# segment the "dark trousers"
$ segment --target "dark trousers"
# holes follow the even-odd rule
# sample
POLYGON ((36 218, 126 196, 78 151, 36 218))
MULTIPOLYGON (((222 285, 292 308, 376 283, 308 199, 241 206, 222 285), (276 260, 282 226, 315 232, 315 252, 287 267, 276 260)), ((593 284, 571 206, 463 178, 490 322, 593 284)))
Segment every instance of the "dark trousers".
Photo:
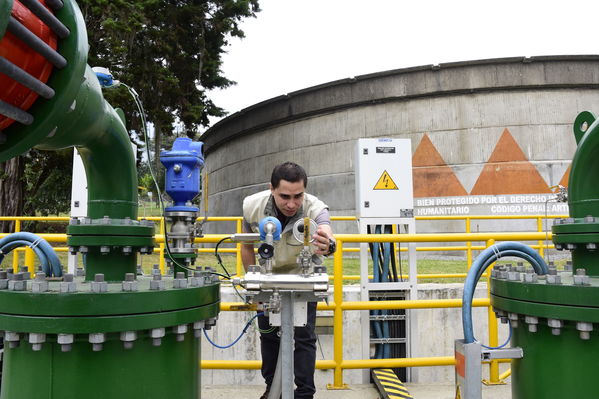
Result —
MULTIPOLYGON (((294 380, 296 387, 294 395, 294 399, 312 399, 315 392, 314 376, 316 357, 316 336, 315 332, 316 306, 316 302, 309 302, 307 308, 307 323, 305 327, 295 327, 294 332, 294 339, 295 343, 294 352, 294 380)), ((279 327, 270 332, 260 334, 262 362, 262 374, 268 387, 272 384, 273 378, 275 373, 279 350, 280 339, 279 334, 279 327)), ((271 329, 268 317, 259 315, 258 320, 259 329, 263 330, 267 330, 271 329)))

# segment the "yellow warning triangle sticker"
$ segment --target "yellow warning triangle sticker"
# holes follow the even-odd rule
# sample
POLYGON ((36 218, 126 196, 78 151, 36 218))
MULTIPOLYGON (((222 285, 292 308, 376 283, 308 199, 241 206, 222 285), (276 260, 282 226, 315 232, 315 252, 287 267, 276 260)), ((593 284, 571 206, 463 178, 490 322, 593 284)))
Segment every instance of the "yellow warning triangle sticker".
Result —
POLYGON ((381 176, 378 180, 373 189, 374 190, 398 190, 398 187, 390 176, 386 170, 385 170, 381 176))
POLYGON ((460 388, 458 385, 456 388, 456 394, 455 399, 459 399, 463 398, 461 396, 460 388))

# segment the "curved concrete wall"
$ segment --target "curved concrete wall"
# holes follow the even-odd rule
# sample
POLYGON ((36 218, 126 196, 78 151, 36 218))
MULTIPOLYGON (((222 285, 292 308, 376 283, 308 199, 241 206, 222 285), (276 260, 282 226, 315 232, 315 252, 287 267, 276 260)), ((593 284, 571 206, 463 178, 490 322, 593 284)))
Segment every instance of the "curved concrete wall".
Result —
MULTIPOLYGON (((210 209, 210 215, 240 215, 242 197, 266 188, 273 165, 290 159, 304 166, 309 174, 308 191, 322 198, 336 215, 354 215, 354 148, 356 139, 375 137, 410 138, 412 143, 416 214, 425 215, 464 213, 542 213, 531 204, 543 204, 550 195, 550 186, 567 183, 568 167, 576 147, 572 129, 573 122, 579 111, 599 111, 599 56, 556 56, 544 57, 497 59, 426 66, 377 73, 329 83, 281 96, 247 108, 222 120, 203 135, 206 146, 210 209)), ((565 213, 564 205, 548 210, 552 213, 565 213)))

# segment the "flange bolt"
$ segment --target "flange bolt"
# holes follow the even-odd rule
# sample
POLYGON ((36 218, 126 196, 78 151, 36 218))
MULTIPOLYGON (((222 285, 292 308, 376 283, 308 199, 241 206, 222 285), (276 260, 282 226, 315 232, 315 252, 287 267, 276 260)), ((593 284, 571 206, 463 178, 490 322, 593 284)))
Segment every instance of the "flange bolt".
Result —
POLYGON ((57 335, 57 341, 61 346, 61 351, 64 352, 70 352, 72 348, 72 345, 74 341, 74 335, 72 334, 67 334, 61 333, 57 335))
POLYGON ((593 324, 589 322, 577 322, 576 324, 576 328, 580 333, 579 332, 580 339, 585 340, 589 340, 590 338, 590 334, 593 330, 593 324))
POLYGON ((548 325, 551 329, 552 334, 557 336, 561 334, 561 329, 563 326, 563 322, 562 320, 554 319, 548 319, 547 322, 548 325))
POLYGON ((95 352, 101 351, 103 348, 103 344, 106 340, 105 333, 90 333, 88 337, 88 341, 92 344, 92 350, 95 352))
POLYGON ((60 282, 60 292, 64 293, 69 292, 75 292, 77 291, 76 282, 75 283, 73 274, 66 274, 63 276, 63 280, 64 281, 60 282))
POLYGON ((42 349, 42 345, 46 340, 46 334, 44 333, 30 333, 28 339, 30 344, 32 344, 32 350, 35 351, 39 351, 42 349))
POLYGON ((575 273, 573 277, 573 281, 574 285, 590 285, 590 279, 588 275, 586 275, 586 270, 583 268, 578 268, 575 273))
POLYGON ((150 282, 150 290, 164 290, 165 288, 165 282, 160 274, 155 274, 150 282))
POLYGON ((528 326, 528 330, 533 333, 537 332, 538 318, 534 316, 525 316, 525 322, 528 326))
POLYGON ((173 327, 173 332, 176 336, 176 341, 180 342, 184 341, 185 337, 185 333, 187 333, 188 329, 188 328, 186 324, 182 324, 173 327))
POLYGON ((91 282, 91 291, 96 293, 107 292, 107 282, 104 281, 104 274, 100 273, 98 273, 94 275, 94 281, 91 282))
POLYGON ((137 334, 136 331, 124 331, 120 333, 120 340, 123 341, 123 345, 124 349, 132 349, 133 347, 134 342, 137 338, 137 334))
POLYGON ((150 330, 150 335, 152 339, 152 345, 155 346, 160 346, 162 341, 162 339, 165 335, 165 328, 155 328, 150 330))

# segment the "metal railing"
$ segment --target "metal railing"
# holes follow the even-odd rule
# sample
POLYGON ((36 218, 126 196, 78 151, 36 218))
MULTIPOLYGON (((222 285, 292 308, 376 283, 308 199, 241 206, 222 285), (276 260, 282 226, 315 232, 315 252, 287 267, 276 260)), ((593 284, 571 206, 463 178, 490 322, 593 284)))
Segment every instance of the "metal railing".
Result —
MULTIPOLYGON (((343 280, 356 277, 343 275, 343 253, 355 252, 358 248, 344 248, 345 244, 354 243, 392 242, 397 243, 436 243, 445 242, 466 243, 458 246, 418 247, 422 251, 446 251, 455 250, 466 251, 468 268, 472 262, 472 251, 481 250, 491 245, 496 241, 530 241, 538 243, 530 247, 537 248, 542 256, 544 249, 553 247, 543 243, 551 239, 551 233, 543 231, 543 216, 532 215, 518 216, 475 216, 457 216, 423 217, 416 219, 423 220, 465 220, 465 233, 421 234, 381 234, 375 235, 345 234, 336 234, 337 248, 333 261, 333 302, 328 304, 318 303, 318 309, 333 311, 333 359, 316 361, 317 369, 333 369, 333 383, 329 385, 329 389, 344 389, 343 370, 352 369, 387 367, 392 368, 403 367, 448 366, 456 364, 453 356, 420 357, 388 359, 368 359, 348 360, 343 358, 343 312, 347 311, 381 309, 421 309, 462 307, 461 299, 423 300, 355 301, 343 301, 343 280), (472 219, 537 219, 537 232, 508 233, 504 232, 474 233, 470 232, 472 219), (482 241, 485 245, 472 245, 482 241)), ((260 369, 261 362, 257 360, 201 360, 201 367, 205 369, 260 369)), ((473 307, 487 307, 489 336, 489 346, 498 346, 498 328, 497 321, 490 304, 490 285, 487 284, 488 297, 473 299, 473 307)), ((0 221, 15 221, 15 231, 21 231, 22 221, 49 221, 66 222, 70 218, 62 217, 0 217, 0 221)), ((499 363, 510 360, 494 360, 489 362, 489 383, 494 384, 509 376, 509 371, 499 375, 499 363)), ((209 217, 206 221, 235 222, 237 232, 241 231, 242 217, 209 217)), ((237 257, 236 267, 238 275, 242 275, 243 269, 241 264, 240 245, 235 248, 222 248, 223 252, 235 253, 237 257)), ((66 234, 41 234, 40 236, 52 243, 66 243, 66 234)), ((216 243, 228 236, 212 234, 196 239, 196 243, 216 243)), ((221 311, 249 310, 243 303, 221 303, 221 311)), ((25 248, 25 264, 33 272, 33 251, 29 248, 25 248)), ((418 278, 443 277, 465 277, 467 274, 438 274, 418 275, 418 278)), ((164 251, 164 236, 158 233, 155 237, 159 247, 154 250, 162 255, 164 251)), ((146 218, 160 223, 160 232, 164 231, 164 219, 157 217, 146 218)), ((332 217, 336 221, 356 220, 350 217, 332 217)), ((13 267, 19 266, 19 258, 17 254, 13 259, 13 267)), ((199 252, 213 252, 213 248, 201 248, 199 252)), ((163 256, 160 256, 160 268, 164 271, 163 256)), ((67 247, 56 247, 56 251, 68 251, 67 247)), ((554 215, 549 218, 563 217, 554 215)), ((490 276, 486 273, 487 282, 490 276)))

